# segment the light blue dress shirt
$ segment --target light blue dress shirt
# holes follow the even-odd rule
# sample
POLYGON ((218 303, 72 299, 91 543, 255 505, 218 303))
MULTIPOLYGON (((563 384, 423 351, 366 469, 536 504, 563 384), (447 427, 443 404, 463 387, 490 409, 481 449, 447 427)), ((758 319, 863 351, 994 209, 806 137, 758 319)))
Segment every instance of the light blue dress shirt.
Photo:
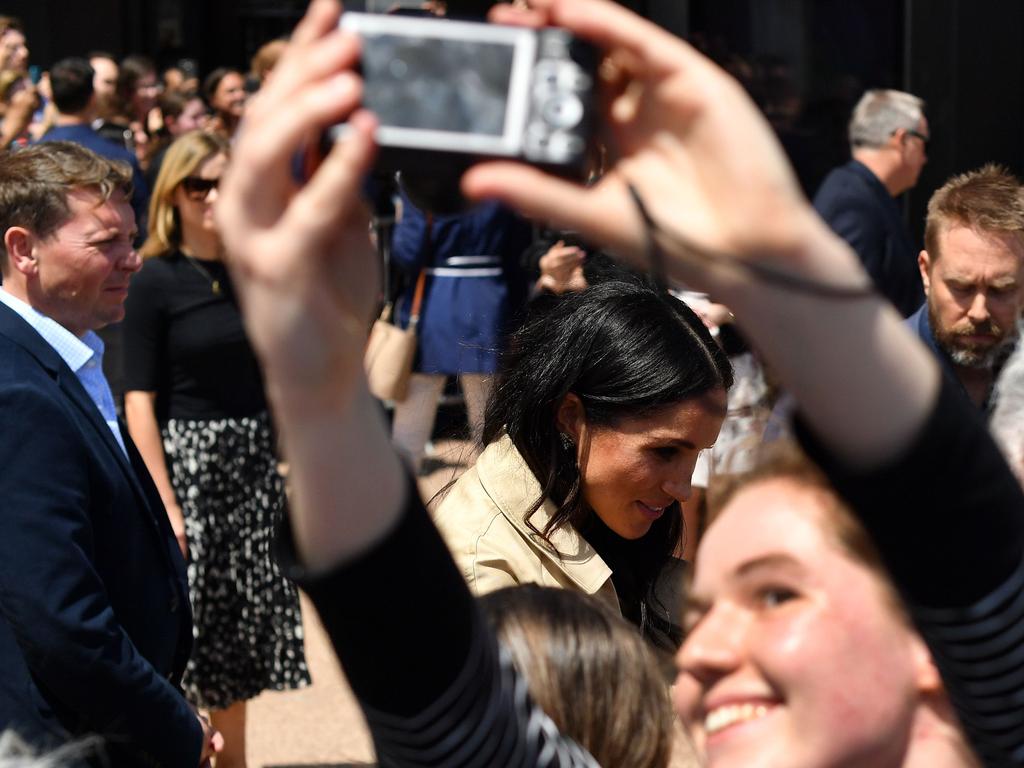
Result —
POLYGON ((103 342, 96 333, 90 330, 80 339, 54 320, 42 314, 28 304, 9 294, 0 287, 0 302, 21 316, 59 355, 76 375, 88 395, 96 405, 126 457, 127 452, 118 421, 115 404, 110 387, 102 371, 103 342))

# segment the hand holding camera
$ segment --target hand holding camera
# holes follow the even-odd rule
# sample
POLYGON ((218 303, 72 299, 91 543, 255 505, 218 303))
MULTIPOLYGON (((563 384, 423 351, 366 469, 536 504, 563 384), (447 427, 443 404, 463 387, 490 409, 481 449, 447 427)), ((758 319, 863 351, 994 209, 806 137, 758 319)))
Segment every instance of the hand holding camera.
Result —
MULTIPOLYGON (((500 5, 491 15, 494 22, 537 28, 554 23, 605 50, 598 77, 611 138, 612 165, 598 184, 585 188, 518 162, 486 162, 471 169, 463 179, 463 191, 471 198, 497 197, 529 216, 580 232, 590 241, 639 260, 646 252, 645 229, 627 188, 634 186, 662 231, 682 235, 710 250, 788 263, 800 258, 806 236, 819 239, 821 231, 770 129, 737 83, 677 38, 606 0, 535 0, 530 11, 500 5)), ((345 360, 316 360, 317 381, 328 371, 355 377, 361 350, 354 332, 373 310, 362 297, 375 295, 376 271, 346 236, 342 222, 355 211, 358 181, 372 163, 377 123, 367 112, 350 113, 373 98, 354 71, 360 56, 360 43, 353 34, 336 28, 341 8, 331 0, 317 0, 299 28, 275 78, 253 103, 226 187, 223 224, 227 243, 237 262, 257 276, 275 275, 265 288, 243 288, 264 297, 268 311, 264 317, 253 313, 257 349, 262 346, 263 325, 293 303, 295 328, 306 328, 294 345, 285 342, 289 334, 278 319, 265 335, 297 366, 296 353, 308 346, 310 317, 300 317, 305 306, 325 315, 312 350, 337 348, 339 328, 350 328, 353 335, 344 339, 345 360), (286 160, 312 133, 347 120, 349 130, 305 188, 295 191, 286 160), (295 294, 293 301, 282 302, 282 291, 295 294)), ((683 275, 696 285, 708 276, 686 267, 685 253, 670 242, 659 242, 683 275)), ((455 49, 468 42, 459 22, 394 18, 452 30, 455 49)), ((409 36, 396 35, 375 44, 382 50, 404 46, 409 36)), ((518 48, 505 42, 494 43, 515 62, 518 48)))
MULTIPOLYGON (((679 39, 612 3, 535 0, 530 11, 501 6, 494 9, 491 20, 504 23, 562 26, 605 50, 599 76, 610 153, 609 170, 601 181, 586 190, 519 165, 489 164, 476 167, 464 177, 463 189, 470 198, 497 197, 531 217, 542 217, 566 228, 579 230, 596 244, 638 259, 646 253, 644 227, 626 186, 633 185, 661 230, 685 237, 705 250, 789 263, 805 234, 819 230, 779 144, 752 101, 734 80, 679 39)), ((677 274, 690 281, 707 279, 704 272, 686 268, 685 252, 666 240, 659 245, 676 260, 677 274)))

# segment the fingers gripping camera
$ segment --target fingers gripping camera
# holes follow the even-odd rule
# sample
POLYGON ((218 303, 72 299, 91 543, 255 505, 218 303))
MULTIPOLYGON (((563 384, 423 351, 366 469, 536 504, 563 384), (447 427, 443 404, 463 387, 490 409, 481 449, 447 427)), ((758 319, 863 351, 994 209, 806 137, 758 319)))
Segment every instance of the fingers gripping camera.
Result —
POLYGON ((597 52, 560 28, 539 30, 441 19, 348 13, 342 16, 341 27, 355 31, 362 39, 361 69, 364 80, 364 106, 374 112, 380 121, 376 139, 381 149, 381 166, 399 169, 468 163, 484 158, 512 158, 571 174, 583 167, 591 133, 597 52))

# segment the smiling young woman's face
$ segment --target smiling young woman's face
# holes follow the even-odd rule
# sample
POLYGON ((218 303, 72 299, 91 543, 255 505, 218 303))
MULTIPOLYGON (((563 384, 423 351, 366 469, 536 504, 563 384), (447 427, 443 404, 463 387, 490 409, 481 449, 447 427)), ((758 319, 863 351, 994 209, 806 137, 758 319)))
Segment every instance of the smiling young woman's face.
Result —
POLYGON ((922 690, 934 674, 926 649, 895 608, 878 575, 850 557, 827 529, 826 496, 790 479, 776 478, 756 482, 735 493, 701 542, 686 613, 687 637, 677 657, 679 675, 674 692, 675 705, 710 768, 773 766, 820 768, 839 766, 900 766, 922 690))

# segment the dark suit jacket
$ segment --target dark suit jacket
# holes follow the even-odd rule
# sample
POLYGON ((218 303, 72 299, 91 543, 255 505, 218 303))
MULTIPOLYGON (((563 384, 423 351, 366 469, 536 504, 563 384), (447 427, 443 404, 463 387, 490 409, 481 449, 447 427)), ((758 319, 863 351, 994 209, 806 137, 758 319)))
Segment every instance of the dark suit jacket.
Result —
POLYGON ((114 765, 197 766, 203 733, 178 687, 191 646, 191 619, 184 566, 158 494, 133 443, 125 433, 130 463, 76 376, 44 339, 12 310, 0 304, 0 504, 0 730, 11 726, 31 741, 46 746, 94 733, 103 737, 103 749, 114 765))
POLYGON ((877 177, 859 161, 852 160, 845 165, 830 171, 814 198, 814 207, 831 228, 855 250, 881 293, 893 303, 904 317, 913 314, 925 299, 917 263, 917 253, 912 243, 896 201, 877 177))

